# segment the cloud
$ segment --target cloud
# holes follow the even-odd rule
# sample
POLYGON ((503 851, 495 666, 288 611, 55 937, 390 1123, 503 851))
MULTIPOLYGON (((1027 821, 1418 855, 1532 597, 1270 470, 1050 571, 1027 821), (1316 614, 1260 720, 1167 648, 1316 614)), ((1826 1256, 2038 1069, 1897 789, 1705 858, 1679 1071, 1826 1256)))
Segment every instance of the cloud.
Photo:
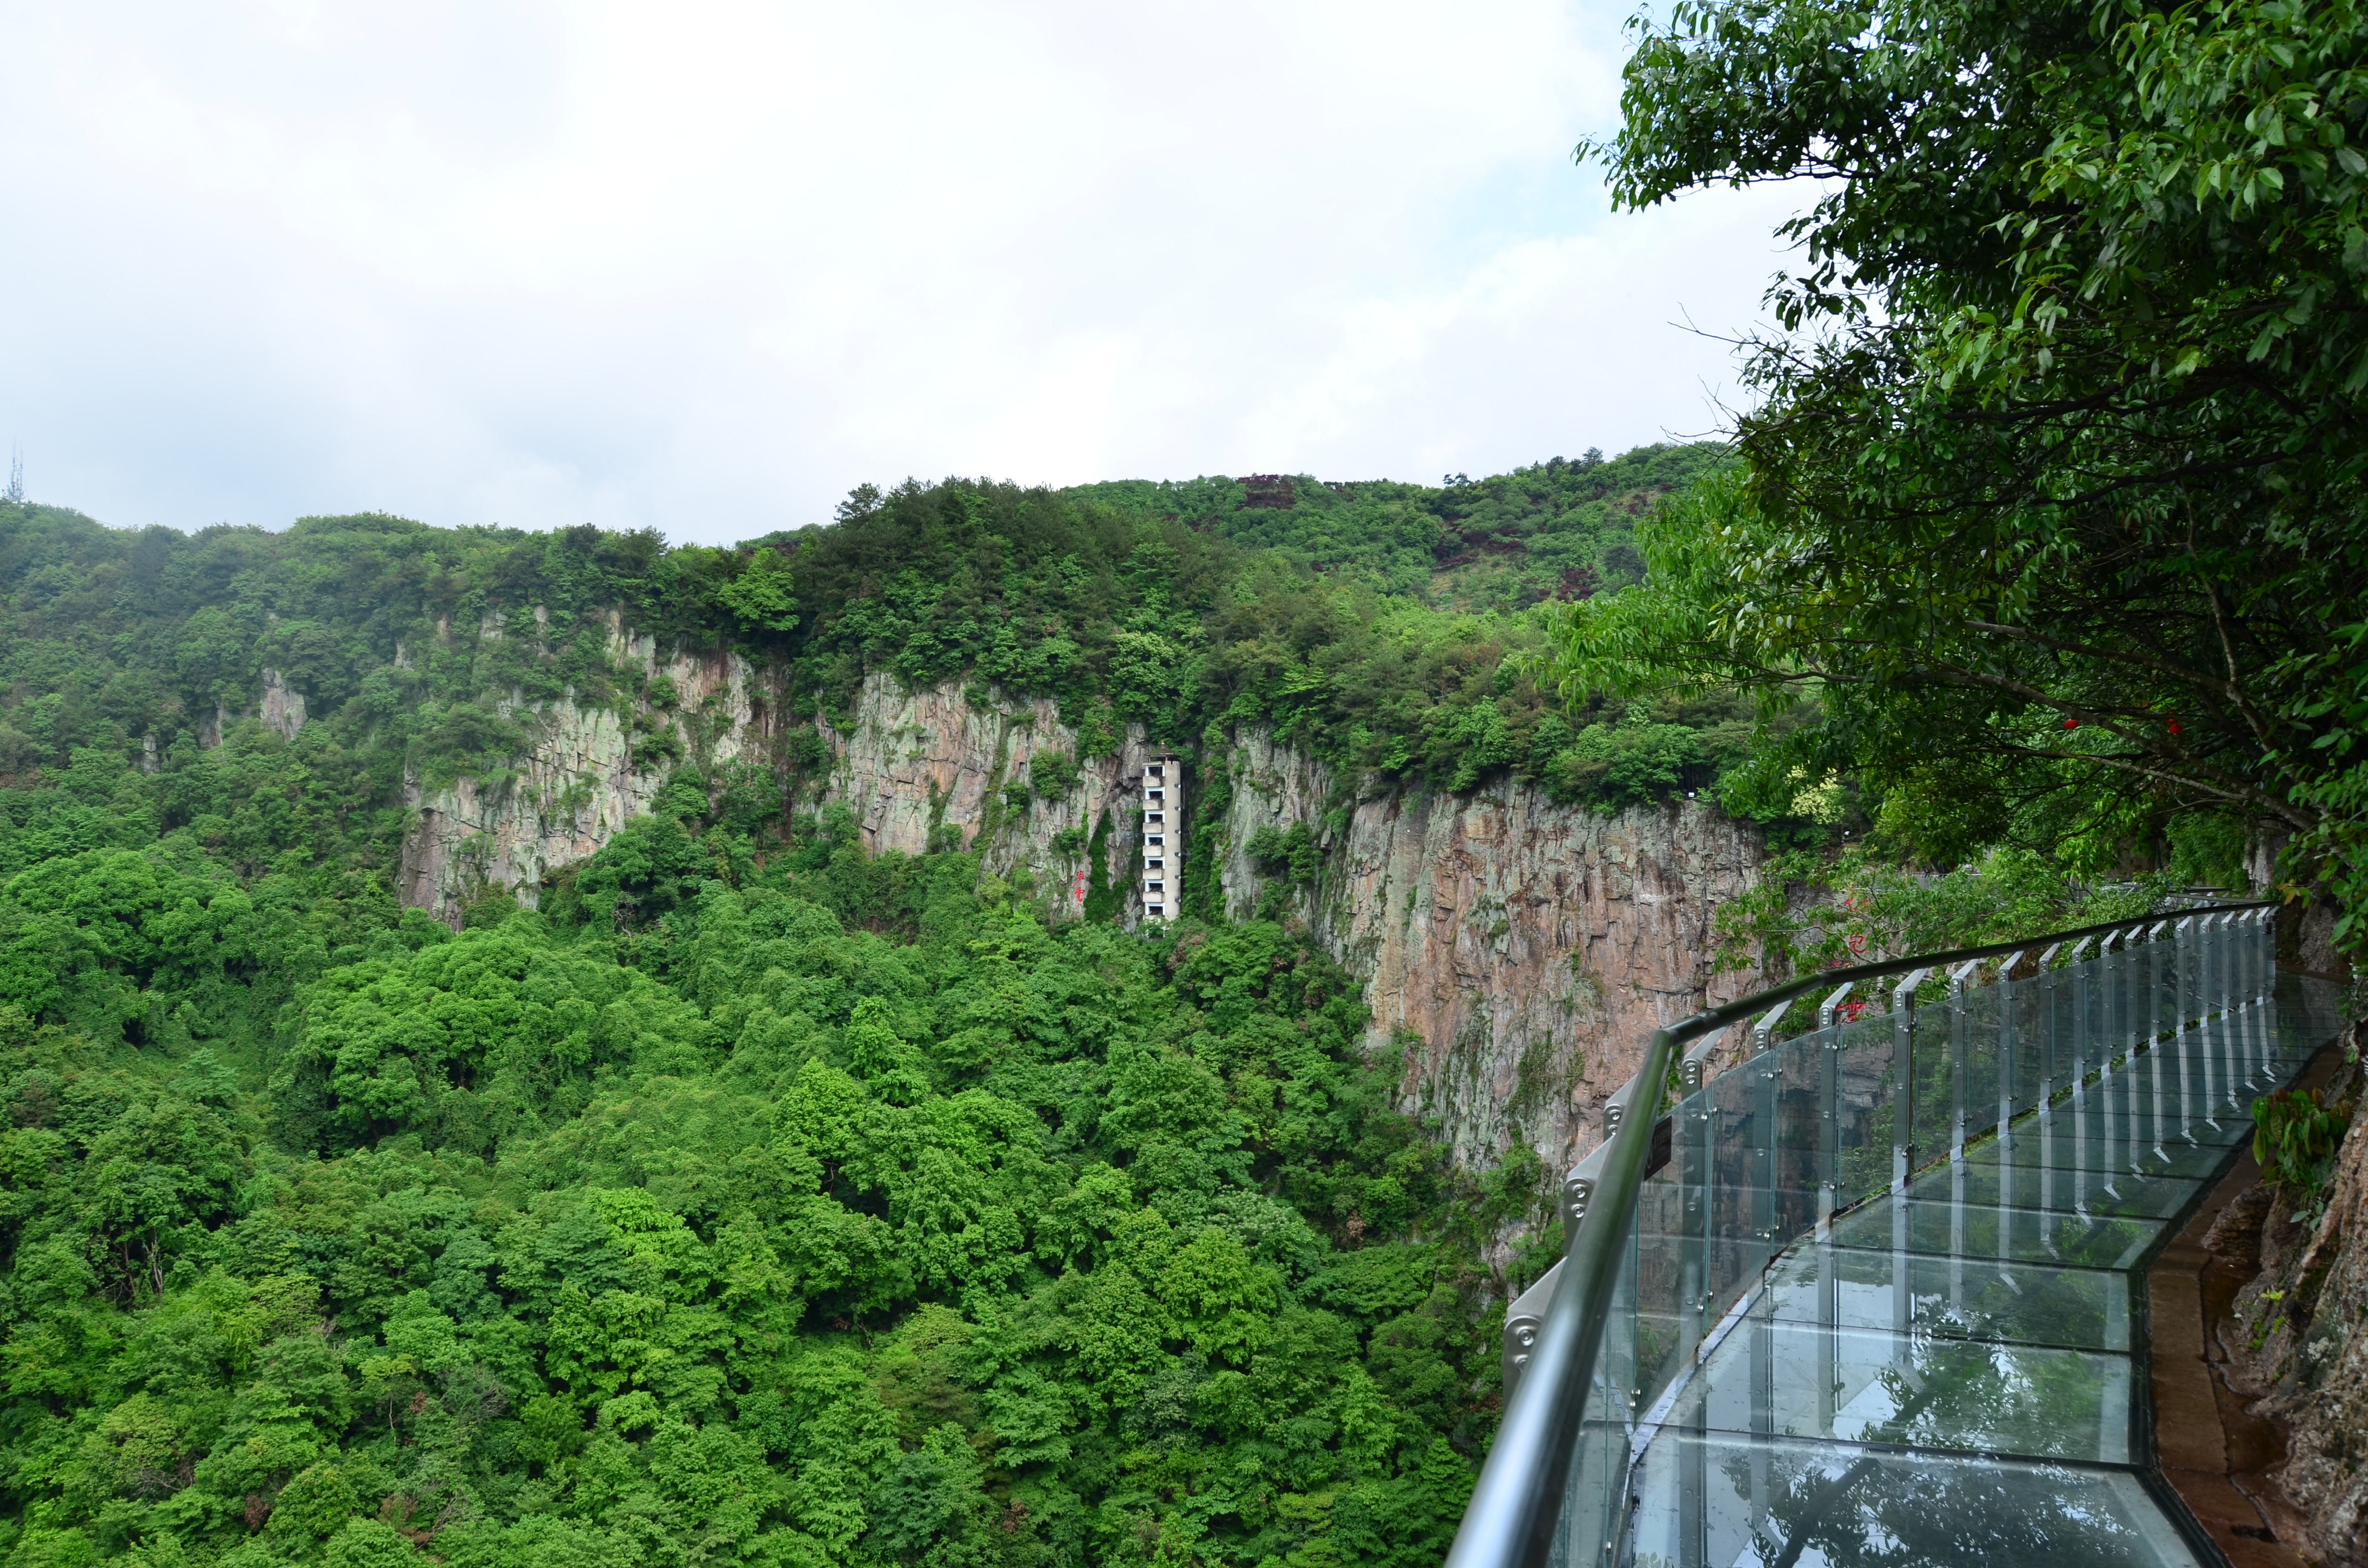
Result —
POLYGON ((285 523, 298 514, 383 507, 439 523, 656 525, 677 539, 728 540, 821 520, 854 483, 962 472, 1043 483, 1271 470, 1427 479, 1711 427, 1710 389, 1732 381, 1728 350, 1670 324, 1743 329, 1778 258, 1768 236, 1791 195, 1723 193, 1616 218, 1567 148, 1617 119, 1616 13, 1510 0, 1493 6, 1221 6, 1133 11, 1090 6, 67 7, 20 15, 0 69, 0 144, 12 148, 10 244, 0 251, 0 438, 25 446, 31 492, 120 524, 285 523))

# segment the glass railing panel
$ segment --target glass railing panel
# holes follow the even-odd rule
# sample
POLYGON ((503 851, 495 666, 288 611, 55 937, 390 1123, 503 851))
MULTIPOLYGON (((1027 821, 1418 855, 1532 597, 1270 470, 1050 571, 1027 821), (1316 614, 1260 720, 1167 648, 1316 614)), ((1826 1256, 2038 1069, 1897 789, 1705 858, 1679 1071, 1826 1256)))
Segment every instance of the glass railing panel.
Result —
POLYGON ((2130 1284, 2126 1274, 1978 1257, 1833 1248, 1798 1248, 1777 1264, 1752 1311, 1770 1319, 1893 1329, 1905 1318, 1913 1332, 1945 1337, 2125 1352, 2131 1346, 2130 1284))
POLYGON ((2182 919, 2174 936, 2180 951, 2178 1002, 2178 1017, 2182 1023, 2191 1026, 2202 1021, 2206 1010, 2205 986, 2206 937, 2201 917, 2192 916, 2182 919))
POLYGON ((2345 1028, 2345 1016, 2340 1005, 2343 992, 2325 983, 2293 975, 2280 975, 2269 1015, 2282 1051, 2299 1056, 2315 1048, 2312 1041, 2323 1042, 2345 1028))
POLYGON ((1689 1290, 1689 1266, 1698 1261, 1698 1251, 1689 1245, 1686 1169, 1695 1162, 1684 1138, 1673 1136, 1670 1161, 1641 1185, 1634 1231, 1634 1341, 1636 1362, 1633 1386, 1646 1404, 1668 1383, 1682 1358, 1691 1353, 1690 1338, 1698 1338, 1699 1285, 1689 1290))
POLYGON ((1583 1405, 1577 1441, 1566 1477, 1551 1561, 1562 1568, 1599 1568, 1609 1561, 1607 1548, 1620 1539, 1626 1517, 1636 1381, 1636 1312, 1634 1228, 1630 1226, 1588 1392, 1583 1405))
POLYGON ((2044 997, 2041 1050, 2042 1073, 2049 1095, 2061 1095, 2072 1084, 2078 1051, 2078 996, 2075 971, 2060 964, 2044 970, 2037 982, 2044 997))
POLYGON ((2136 956, 2123 938, 2116 937, 2103 956, 2101 971, 2107 985, 2102 1008, 2103 1025, 2112 1061, 2124 1062, 2132 1058, 2143 1041, 2137 1025, 2137 996, 2132 981, 2137 972, 2136 956))
POLYGON ((2044 972, 2026 972, 2023 976, 2004 982, 1998 987, 1998 1002, 2004 1024, 2002 1051, 2012 1091, 2010 1099, 2002 1098, 2002 1110, 2011 1106, 2011 1114, 2019 1116, 2035 1108, 2040 1098, 2049 1062, 2050 1030, 2054 1002, 2053 990, 2044 972))
POLYGON ((1854 1021, 1834 1025, 1831 1070, 1836 1076, 1830 1096, 1835 1147, 1832 1172, 1835 1209, 1844 1209, 1891 1187, 1894 1165, 1894 1132, 1897 1120, 1897 1070, 1904 1067, 1892 1017, 1872 1012, 1854 1021))
POLYGON ((1776 1120, 1777 1062, 1775 1052, 1761 1052, 1715 1078, 1700 1092, 1706 1113, 1702 1131, 1709 1147, 1705 1218, 1707 1315, 1713 1324, 1757 1281, 1774 1253, 1776 1213, 1773 1199, 1774 1148, 1771 1138, 1776 1120))
POLYGON ((2175 922, 2157 938, 2157 1028, 2166 1037, 2180 1032, 2186 1017, 2183 1002, 2184 988, 2182 971, 2187 960, 2188 943, 2179 923, 2175 922))
POLYGON ((1961 1015, 1965 1070, 1965 1135, 1968 1140, 1977 1139, 1998 1123, 2002 1091, 2011 1092, 2001 1046, 2002 1017, 1998 990, 1992 985, 1974 984, 1952 1005, 1961 1015))
POLYGON ((1911 1058, 1913 1086, 1910 1127, 1911 1171, 1948 1158, 1957 1136, 1955 1131, 1961 1081, 1952 1047, 1952 1016, 1944 1000, 1928 999, 1914 1006, 1909 1019, 1913 1036, 1911 1058))
POLYGON ((1824 1115, 1827 1031, 1821 1030, 1782 1042, 1776 1049, 1778 1080, 1774 1201, 1779 1236, 1789 1239, 1816 1226, 1825 1188, 1828 1153, 1824 1115))
POLYGON ((1653 1447, 1639 1468, 1632 1560, 1641 1564, 1927 1563, 1964 1568, 2025 1568, 2029 1564, 2077 1562, 2115 1568, 2199 1568, 2197 1557, 2129 1471, 1843 1449, 1779 1437, 1709 1434, 1674 1437, 1653 1447))

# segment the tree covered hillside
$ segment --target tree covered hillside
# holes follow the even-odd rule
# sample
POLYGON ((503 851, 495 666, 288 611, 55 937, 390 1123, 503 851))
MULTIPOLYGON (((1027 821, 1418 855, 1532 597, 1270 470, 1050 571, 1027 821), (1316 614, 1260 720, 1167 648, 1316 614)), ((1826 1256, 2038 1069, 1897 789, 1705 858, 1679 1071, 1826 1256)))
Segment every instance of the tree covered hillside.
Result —
POLYGON ((749 656, 792 719, 840 707, 870 675, 1054 696, 1097 746, 1133 722, 1183 745, 1261 722, 1341 763, 1452 790, 1514 770, 1604 808, 1713 781, 1740 721, 1717 704, 1554 711, 1512 655, 1542 645, 1520 602, 1608 582, 1633 516, 1695 459, 1662 452, 1442 489, 1218 482, 1053 493, 957 482, 856 494, 835 526, 727 550, 666 547, 656 535, 429 528, 387 517, 306 519, 287 531, 114 532, 57 508, 0 506, 0 1548, 11 1564, 1088 1563, 1185 1556, 1252 1565, 1435 1561, 1453 1526, 1497 1405, 1486 1244, 1543 1212, 1535 1157, 1458 1174, 1389 1102, 1394 1063, 1360 1060, 1358 988, 1290 928, 1193 919, 1152 936, 1042 918, 965 851, 867 858, 835 816, 800 814, 819 744, 794 722, 775 758, 709 767, 704 717, 615 652, 620 629, 749 656), (671 777, 655 810, 544 889, 539 914, 489 900, 456 933, 393 900, 408 780, 501 779, 562 693, 624 716, 641 765, 671 777))

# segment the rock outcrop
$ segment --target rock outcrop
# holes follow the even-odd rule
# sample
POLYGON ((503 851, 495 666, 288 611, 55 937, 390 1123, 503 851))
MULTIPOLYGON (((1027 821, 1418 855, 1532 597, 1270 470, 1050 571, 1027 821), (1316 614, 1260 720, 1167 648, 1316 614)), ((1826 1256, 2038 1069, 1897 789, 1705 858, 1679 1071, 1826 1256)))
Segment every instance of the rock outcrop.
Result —
POLYGON ((308 720, 306 699, 301 691, 288 686, 278 669, 266 666, 262 671, 262 687, 258 713, 264 724, 286 740, 292 740, 308 720))
POLYGON ((662 653, 651 639, 611 628, 611 663, 639 666, 645 680, 669 682, 675 701, 664 709, 586 706, 571 696, 536 709, 510 701, 497 705, 502 715, 529 725, 531 747, 507 774, 489 779, 465 776, 431 790, 412 782, 405 793, 416 820, 404 843, 396 889, 403 903, 455 924, 469 900, 504 889, 532 908, 542 875, 593 854, 631 817, 647 811, 681 755, 706 767, 768 756, 776 715, 746 661, 732 653, 662 653), (650 744, 669 736, 673 745, 650 744))
POLYGON ((1308 823, 1324 852, 1315 886, 1299 901, 1316 932, 1344 965, 1366 978, 1378 1043, 1404 1042, 1405 1101, 1440 1120, 1463 1162, 1489 1161, 1519 1136, 1554 1163, 1574 1160, 1600 1142, 1602 1104, 1635 1071, 1653 1028, 1754 988, 1752 974, 1711 972, 1710 923, 1718 904, 1748 887, 1764 853, 1753 832, 1699 802, 1634 808, 1609 817, 1554 803, 1531 786, 1504 778, 1463 796, 1374 789, 1326 813, 1337 782, 1301 755, 1252 733, 1235 749, 1223 879, 1229 913, 1247 915, 1261 898, 1260 877, 1245 848, 1258 829, 1308 823))
POLYGON ((1139 789, 1149 748, 1140 726, 1131 727, 1113 755, 1081 760, 1080 740, 1050 700, 1009 698, 994 689, 948 686, 905 694, 889 676, 872 676, 862 687, 845 729, 818 725, 835 760, 822 803, 843 803, 852 813, 868 851, 918 854, 941 846, 978 850, 984 870, 1033 888, 1052 918, 1081 914, 1080 876, 1090 883, 1090 854, 1099 834, 1110 890, 1119 897, 1118 916, 1130 925, 1142 915, 1133 870, 1140 841, 1139 789))
POLYGON ((2229 1220, 2249 1208, 2258 1273, 2237 1294, 2220 1335, 2229 1386, 2250 1403, 2248 1414, 2275 1420, 2283 1427, 2286 1459, 2273 1479, 2291 1524, 2277 1534, 2311 1562, 2353 1568, 2368 1565, 2368 1095, 2358 1056, 2368 1028, 2355 1023, 2344 1061, 2319 1093, 2328 1103, 2349 1099, 2356 1107, 2320 1205, 2298 1215, 2293 1194, 2263 1186, 2230 1204, 2229 1220))
MULTIPOLYGON (((285 741, 292 740, 308 720, 306 699, 302 691, 287 684, 280 670, 267 665, 260 670, 261 689, 254 715, 285 741)), ((199 749, 211 749, 222 745, 225 733, 246 712, 233 714, 226 705, 218 700, 211 716, 199 715, 194 728, 199 749)))

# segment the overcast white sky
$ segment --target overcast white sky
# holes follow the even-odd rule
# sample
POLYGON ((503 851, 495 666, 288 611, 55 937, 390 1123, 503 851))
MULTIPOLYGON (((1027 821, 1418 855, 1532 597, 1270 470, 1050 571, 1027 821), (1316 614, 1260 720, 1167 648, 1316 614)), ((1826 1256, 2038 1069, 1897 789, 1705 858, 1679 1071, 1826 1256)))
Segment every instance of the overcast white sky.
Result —
POLYGON ((1713 193, 1643 215, 1614 215, 1570 145, 1614 124, 1625 4, 1193 5, 530 6, 0 6, 0 443, 24 449, 28 494, 120 525, 285 524, 298 515, 381 508, 439 524, 659 526, 673 539, 723 541, 819 521, 854 483, 962 473, 1042 483, 1275 471, 1428 480, 1713 429, 1730 351, 1672 323, 1731 333, 1755 322, 1789 192, 1713 193))

